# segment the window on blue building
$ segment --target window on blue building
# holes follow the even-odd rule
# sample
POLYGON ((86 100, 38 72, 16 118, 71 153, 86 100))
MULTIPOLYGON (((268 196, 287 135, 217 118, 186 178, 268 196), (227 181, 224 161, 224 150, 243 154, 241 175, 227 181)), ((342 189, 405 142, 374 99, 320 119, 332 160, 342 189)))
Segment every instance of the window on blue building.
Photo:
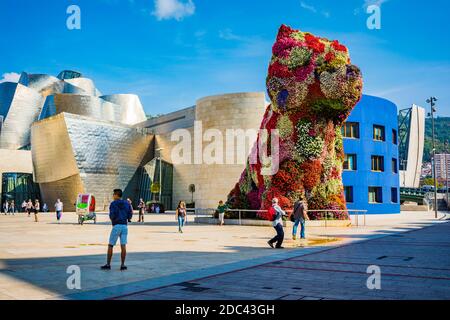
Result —
POLYGON ((385 141, 385 127, 383 126, 378 125, 374 125, 373 128, 373 139, 376 141, 385 141))
POLYGON ((378 204, 383 202, 382 197, 382 188, 380 187, 369 187, 369 203, 374 204, 378 204))
POLYGON ((353 187, 351 186, 345 186, 344 189, 344 193, 346 202, 348 203, 352 203, 354 202, 353 197, 353 187))
POLYGON ((352 171, 356 171, 357 169, 357 159, 356 154, 345 154, 344 158, 343 169, 345 170, 352 171))
POLYGON ((398 144, 397 132, 394 128, 392 131, 392 143, 396 145, 398 144))
POLYGON ((393 158, 392 159, 392 172, 395 174, 399 173, 398 172, 398 168, 397 159, 393 158))
POLYGON ((359 139, 359 123, 355 122, 346 122, 342 127, 342 133, 343 137, 348 138, 359 139))
POLYGON ((391 188, 391 202, 394 203, 398 203, 398 193, 397 188, 391 188))
POLYGON ((371 159, 371 170, 375 172, 384 172, 384 157, 382 156, 372 156, 371 159))

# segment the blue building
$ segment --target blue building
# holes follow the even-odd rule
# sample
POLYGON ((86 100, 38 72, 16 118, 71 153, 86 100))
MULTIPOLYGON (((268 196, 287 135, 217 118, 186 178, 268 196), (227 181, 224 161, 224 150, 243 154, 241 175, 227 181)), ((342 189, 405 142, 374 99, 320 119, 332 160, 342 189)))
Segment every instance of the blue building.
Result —
POLYGON ((400 213, 398 132, 397 109, 396 105, 388 100, 372 96, 364 95, 353 111, 344 125, 342 131, 344 139, 344 149, 345 155, 343 181, 348 208, 356 210, 367 210, 369 214, 389 214, 400 213))

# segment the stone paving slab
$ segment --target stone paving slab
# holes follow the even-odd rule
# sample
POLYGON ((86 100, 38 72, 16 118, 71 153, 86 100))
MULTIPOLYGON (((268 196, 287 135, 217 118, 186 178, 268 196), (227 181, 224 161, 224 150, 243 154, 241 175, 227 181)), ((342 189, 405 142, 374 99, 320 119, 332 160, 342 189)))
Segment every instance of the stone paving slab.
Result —
POLYGON ((231 273, 221 274, 205 278, 193 279, 195 286, 204 289, 193 292, 182 286, 171 286, 153 289, 134 295, 119 296, 115 299, 155 299, 162 296, 166 299, 194 300, 223 299, 243 300, 256 298, 272 300, 319 300, 326 299, 367 300, 375 299, 390 300, 420 299, 435 300, 450 300, 450 223, 446 222, 420 229, 403 233, 401 237, 382 237, 338 247, 324 251, 255 266, 231 273), (366 273, 368 265, 378 265, 381 269, 381 290, 369 290, 366 285, 369 274, 366 273), (441 246, 431 246, 425 250, 414 243, 435 243, 441 246), (364 262, 353 263, 357 258, 364 258, 364 262), (414 241, 409 247, 401 244, 414 241), (369 252, 371 253, 369 257, 363 256, 369 252))
MULTIPOLYGON (((231 277, 236 271, 282 260, 302 257, 338 246, 379 237, 395 236, 402 232, 421 228, 436 223, 432 213, 405 213, 400 215, 367 217, 366 227, 338 228, 307 228, 308 241, 289 240, 290 229, 286 229, 285 251, 281 251, 268 248, 266 241, 274 235, 273 228, 259 227, 198 225, 188 222, 183 234, 178 233, 174 217, 170 215, 147 215, 145 224, 132 223, 130 227, 127 264, 130 270, 123 272, 118 271, 119 257, 117 250, 113 259, 113 270, 105 272, 98 269, 105 261, 106 244, 111 227, 106 214, 99 214, 97 225, 89 222, 80 227, 76 222, 76 215, 72 213, 63 213, 63 224, 56 224, 54 213, 41 215, 39 224, 22 214, 11 216, 0 216, 0 299, 106 299, 190 281, 194 279, 209 277, 212 285, 243 283, 260 283, 262 278, 252 273, 246 273, 246 281, 238 277, 231 277), (66 267, 76 265, 82 269, 82 290, 69 290, 66 285, 67 276, 66 267), (228 273, 230 277, 216 279, 215 275, 228 273)), ((285 292, 265 289, 246 293, 238 288, 230 287, 230 291, 244 296, 265 299, 280 298, 285 292)), ((347 258, 354 262, 366 263, 377 257, 365 248, 359 248, 356 255, 347 258)), ((234 298, 212 289, 199 292, 190 292, 192 298, 200 298, 204 296, 234 298)), ((430 239, 426 244, 432 246, 438 244, 443 250, 447 247, 438 241, 430 239)), ((447 262, 438 257, 435 262, 440 266, 447 262)), ((304 274, 305 279, 315 280, 315 275, 304 274)), ((388 253, 390 244, 380 243, 388 253)), ((285 276, 281 271, 276 278, 282 281, 285 276)), ((415 243, 421 239, 406 239, 415 243)), ((143 297, 158 297, 143 293, 143 297)), ((419 258, 415 258, 414 263, 420 263, 419 258)), ((426 247, 416 245, 417 249, 426 247)), ((350 277, 348 281, 356 281, 350 277)), ((337 255, 347 255, 343 252, 337 255)), ((181 291, 182 296, 187 291, 181 291)))

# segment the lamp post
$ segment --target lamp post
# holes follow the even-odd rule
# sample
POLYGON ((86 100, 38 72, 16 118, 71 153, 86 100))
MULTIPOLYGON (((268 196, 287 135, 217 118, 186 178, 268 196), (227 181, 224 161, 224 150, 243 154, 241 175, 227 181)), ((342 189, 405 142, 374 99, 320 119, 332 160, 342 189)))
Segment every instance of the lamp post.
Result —
POLYGON ((430 104, 431 110, 432 111, 428 114, 431 116, 432 126, 432 155, 433 169, 434 191, 434 202, 435 218, 437 219, 438 215, 437 210, 438 210, 437 205, 437 188, 436 167, 436 161, 435 157, 436 153, 435 138, 435 136, 434 113, 436 112, 435 103, 438 100, 434 97, 430 97, 426 102, 430 104))
POLYGON ((161 151, 165 149, 163 148, 159 148, 155 150, 159 153, 159 163, 160 161, 159 168, 159 194, 158 199, 161 204, 162 187, 162 164, 161 151))
POLYGON ((449 180, 448 173, 449 171, 447 159, 447 155, 449 152, 448 144, 449 144, 448 140, 446 140, 445 145, 445 153, 444 157, 445 167, 445 178, 446 184, 445 182, 446 190, 446 198, 447 210, 450 210, 449 199, 449 180))

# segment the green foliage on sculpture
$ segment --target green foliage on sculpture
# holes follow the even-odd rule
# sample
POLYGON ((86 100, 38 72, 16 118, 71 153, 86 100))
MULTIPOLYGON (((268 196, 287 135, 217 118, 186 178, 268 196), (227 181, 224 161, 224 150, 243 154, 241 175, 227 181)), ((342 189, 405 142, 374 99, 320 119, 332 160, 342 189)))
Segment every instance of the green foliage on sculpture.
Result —
MULTIPOLYGON (((229 195, 228 204, 235 208, 262 210, 259 218, 268 218, 263 211, 269 208, 274 197, 278 198, 282 207, 291 209, 295 200, 307 199, 309 210, 332 210, 335 219, 348 219, 342 183, 342 166, 344 154, 341 127, 362 95, 362 77, 358 67, 351 65, 348 49, 337 41, 332 41, 282 25, 279 30, 273 49, 266 82, 271 104, 268 106, 260 128, 270 131, 276 130, 279 134, 279 152, 270 156, 278 158, 279 170, 272 175, 263 174, 264 167, 259 156, 256 163, 248 163, 239 181, 229 195)), ((259 135, 255 148, 257 154, 262 146, 271 151, 272 140, 264 135, 259 135)), ((311 219, 321 219, 324 215, 317 213, 310 213, 311 219)))

